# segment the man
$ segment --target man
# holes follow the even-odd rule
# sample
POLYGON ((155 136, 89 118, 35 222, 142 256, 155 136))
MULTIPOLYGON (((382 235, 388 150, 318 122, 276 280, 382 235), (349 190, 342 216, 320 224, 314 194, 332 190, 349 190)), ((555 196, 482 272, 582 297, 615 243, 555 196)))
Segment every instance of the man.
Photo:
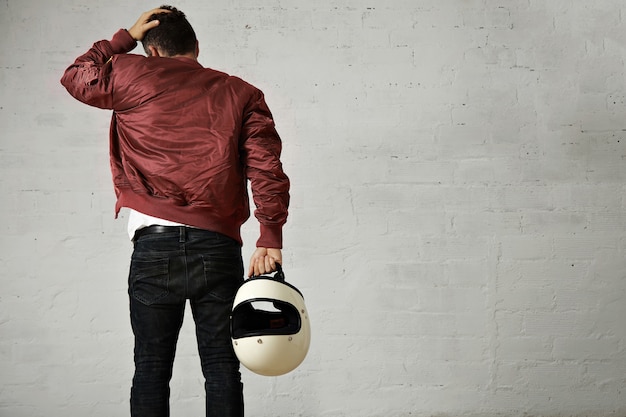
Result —
POLYGON ((116 216, 122 207, 130 208, 129 233, 134 243, 129 276, 130 316, 135 339, 135 371, 131 393, 131 416, 151 417, 169 415, 169 386, 178 335, 182 324, 186 300, 190 300, 205 383, 207 416, 224 417, 243 415, 243 397, 239 364, 232 348, 229 331, 229 317, 235 293, 243 281, 240 227, 250 215, 247 185, 249 179, 260 225, 260 235, 248 269, 248 276, 272 272, 282 260, 282 229, 287 217, 289 181, 280 162, 281 143, 262 92, 238 78, 201 66, 197 60, 199 49, 195 33, 182 12, 169 5, 143 13, 131 29, 118 31, 110 41, 99 41, 67 69, 61 81, 71 95, 89 105, 113 110, 110 133, 110 151, 112 175, 117 198, 116 216), (147 57, 129 54, 138 41, 142 41, 147 57))

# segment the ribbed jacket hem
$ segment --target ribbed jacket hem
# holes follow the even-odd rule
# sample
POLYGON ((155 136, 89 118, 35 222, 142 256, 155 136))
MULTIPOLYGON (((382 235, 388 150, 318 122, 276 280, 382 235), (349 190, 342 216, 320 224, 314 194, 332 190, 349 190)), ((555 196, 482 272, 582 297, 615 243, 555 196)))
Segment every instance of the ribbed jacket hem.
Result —
POLYGON ((130 190, 120 189, 120 193, 116 205, 116 217, 122 207, 130 208, 151 216, 223 234, 243 244, 240 231, 241 226, 247 217, 242 219, 228 218, 220 218, 216 217, 214 211, 210 209, 191 205, 182 206, 173 204, 170 200, 162 198, 158 198, 145 194, 140 194, 134 193, 130 190))

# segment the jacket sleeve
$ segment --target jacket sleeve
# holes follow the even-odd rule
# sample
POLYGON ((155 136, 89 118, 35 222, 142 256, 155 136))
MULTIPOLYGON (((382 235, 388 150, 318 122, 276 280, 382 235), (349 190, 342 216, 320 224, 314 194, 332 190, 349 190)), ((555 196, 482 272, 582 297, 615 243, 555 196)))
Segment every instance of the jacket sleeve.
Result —
POLYGON ((257 247, 276 248, 282 248, 282 227, 286 223, 288 212, 290 182, 283 170, 280 158, 282 147, 281 139, 275 129, 273 118, 261 92, 257 90, 245 109, 242 136, 242 153, 243 161, 251 187, 253 199, 256 207, 254 214, 260 224, 260 237, 256 243, 257 247))
POLYGON ((92 106, 107 109, 113 109, 113 86, 111 80, 111 59, 115 54, 126 53, 134 49, 137 43, 125 29, 120 29, 113 37, 111 41, 103 40, 95 43, 89 51, 77 58, 73 64, 67 68, 60 82, 73 97, 82 102, 92 106))

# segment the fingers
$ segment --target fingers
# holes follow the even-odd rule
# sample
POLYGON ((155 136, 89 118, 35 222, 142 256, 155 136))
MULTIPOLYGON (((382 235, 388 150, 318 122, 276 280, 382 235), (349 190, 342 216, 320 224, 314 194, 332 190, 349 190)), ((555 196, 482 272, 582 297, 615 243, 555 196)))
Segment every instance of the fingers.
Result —
POLYGON ((144 22, 148 20, 152 15, 156 14, 167 13, 171 13, 171 10, 156 8, 152 10, 144 13, 144 14, 141 16, 146 18, 144 18, 144 22))
POLYGON ((263 248, 257 248, 250 261, 250 266, 248 272, 248 277, 257 276, 276 271, 276 263, 282 263, 282 257, 280 256, 280 252, 276 253, 276 252, 270 254, 267 249, 263 248))
POLYGON ((154 20, 144 24, 143 27, 145 30, 145 32, 159 25, 160 22, 158 20, 154 20))
POLYGON ((269 256, 266 256, 264 260, 265 262, 265 271, 264 273, 272 272, 276 270, 276 260, 272 257, 268 255, 269 256))
POLYGON ((275 271, 276 267, 275 266, 276 260, 267 255, 255 259, 251 261, 249 271, 249 276, 257 276, 261 275, 275 271))
POLYGON ((159 25, 160 22, 157 20, 148 21, 152 15, 162 13, 170 13, 171 11, 164 9, 157 8, 143 13, 137 21, 128 31, 135 40, 141 41, 145 35, 146 32, 155 27, 159 25))

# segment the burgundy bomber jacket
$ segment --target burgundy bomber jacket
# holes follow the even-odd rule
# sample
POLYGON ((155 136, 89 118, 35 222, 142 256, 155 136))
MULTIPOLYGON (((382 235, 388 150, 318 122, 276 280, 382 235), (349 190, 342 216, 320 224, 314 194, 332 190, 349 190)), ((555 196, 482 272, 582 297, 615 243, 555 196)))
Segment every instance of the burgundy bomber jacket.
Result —
POLYGON ((272 116, 261 91, 241 79, 204 67, 195 60, 183 57, 165 58, 127 54, 138 44, 124 28, 115 34, 111 41, 99 41, 85 54, 79 57, 64 73, 61 83, 73 97, 91 106, 113 110, 110 132, 110 162, 117 201, 115 209, 117 215, 122 207, 128 207, 149 215, 221 233, 241 242, 240 227, 250 216, 247 183, 249 179, 256 208, 255 215, 261 225, 257 247, 282 248, 282 228, 287 219, 289 199, 289 180, 283 171, 280 160, 281 140, 275 129, 272 116))

